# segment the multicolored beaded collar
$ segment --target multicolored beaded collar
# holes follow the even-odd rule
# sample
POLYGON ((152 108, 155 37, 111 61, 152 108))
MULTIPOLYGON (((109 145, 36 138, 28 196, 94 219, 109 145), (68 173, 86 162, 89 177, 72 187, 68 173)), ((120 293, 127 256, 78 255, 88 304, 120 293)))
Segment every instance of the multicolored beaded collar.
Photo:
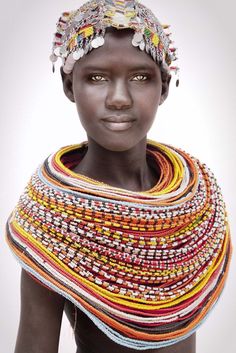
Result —
POLYGON ((33 175, 9 220, 7 240, 11 249, 24 269, 43 284, 66 298, 79 308, 112 340, 121 345, 138 350, 161 348, 178 342, 190 336, 206 318, 217 301, 223 289, 227 275, 231 254, 231 241, 226 209, 220 189, 212 172, 198 160, 180 149, 148 140, 147 154, 158 167, 160 171, 160 178, 152 189, 141 192, 131 191, 111 186, 72 171, 87 149, 87 143, 65 147, 50 156, 33 175))
POLYGON ((121 0, 117 1, 107 0, 93 0, 87 2, 78 9, 70 12, 64 12, 57 23, 57 30, 54 37, 52 52, 50 59, 53 64, 53 72, 54 70, 54 64, 60 56, 62 60, 64 73, 71 73, 73 69, 75 62, 81 58, 90 51, 103 45, 107 27, 113 27, 117 29, 122 29, 129 28, 134 30, 134 34, 132 42, 133 45, 143 51, 145 50, 160 67, 164 71, 178 73, 178 66, 171 66, 172 62, 176 60, 176 48, 173 47, 170 39, 169 26, 161 24, 152 12, 152 11, 136 0, 132 1, 127 1, 121 0))

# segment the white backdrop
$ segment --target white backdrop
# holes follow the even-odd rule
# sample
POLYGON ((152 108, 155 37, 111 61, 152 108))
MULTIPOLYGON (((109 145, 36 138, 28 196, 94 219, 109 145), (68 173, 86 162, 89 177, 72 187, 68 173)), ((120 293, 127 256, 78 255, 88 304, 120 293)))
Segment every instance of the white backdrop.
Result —
MULTIPOLYGON (((1 353, 13 353, 17 331, 20 306, 19 283, 20 268, 11 254, 4 241, 4 224, 30 176, 39 163, 59 147, 84 140, 86 136, 80 125, 75 106, 64 97, 58 67, 55 74, 52 74, 49 60, 52 38, 57 20, 62 11, 78 8, 83 1, 67 0, 34 1, 28 0, 12 0, 8 2, 1 1, 0 21, 1 45, 0 67, 1 77, 1 129, 1 165, 0 252, 1 308, 0 331, 1 353)), ((236 201, 235 183, 236 177, 235 157, 236 147, 235 137, 236 85, 236 43, 235 20, 236 4, 235 0, 165 0, 153 1, 143 0, 144 4, 151 7, 161 21, 172 25, 173 37, 179 50, 181 72, 180 77, 180 86, 177 90, 172 82, 169 98, 160 109, 149 137, 184 149, 204 162, 213 170, 221 186, 228 209, 233 241, 236 242, 236 201)), ((233 255, 230 274, 223 296, 209 318, 198 332, 197 339, 197 353, 236 352, 236 344, 234 338, 236 322, 236 304, 235 259, 233 255)), ((75 353, 72 331, 64 317, 60 345, 60 353, 75 353)))

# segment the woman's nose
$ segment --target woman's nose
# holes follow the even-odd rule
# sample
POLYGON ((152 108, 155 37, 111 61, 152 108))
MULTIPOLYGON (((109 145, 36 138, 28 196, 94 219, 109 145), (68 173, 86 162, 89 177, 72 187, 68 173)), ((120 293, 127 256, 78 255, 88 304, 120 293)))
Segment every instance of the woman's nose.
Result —
POLYGON ((107 92, 106 103, 107 108, 115 110, 116 109, 120 110, 127 109, 131 107, 133 102, 128 86, 128 83, 123 81, 124 80, 117 80, 117 81, 110 84, 107 92))

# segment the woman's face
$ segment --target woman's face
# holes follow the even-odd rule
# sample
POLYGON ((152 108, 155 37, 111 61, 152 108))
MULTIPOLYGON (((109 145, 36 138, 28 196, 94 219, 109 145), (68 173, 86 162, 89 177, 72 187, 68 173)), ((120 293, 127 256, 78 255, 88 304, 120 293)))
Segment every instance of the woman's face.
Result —
POLYGON ((165 85, 162 81, 160 69, 150 56, 132 45, 133 30, 113 30, 106 33, 104 45, 92 51, 77 62, 71 75, 64 75, 64 89, 68 97, 76 103, 77 110, 82 124, 87 133, 88 139, 92 139, 104 148, 113 151, 124 151, 130 149, 139 143, 147 134, 153 123, 158 107, 164 100, 168 93, 169 78, 165 85))

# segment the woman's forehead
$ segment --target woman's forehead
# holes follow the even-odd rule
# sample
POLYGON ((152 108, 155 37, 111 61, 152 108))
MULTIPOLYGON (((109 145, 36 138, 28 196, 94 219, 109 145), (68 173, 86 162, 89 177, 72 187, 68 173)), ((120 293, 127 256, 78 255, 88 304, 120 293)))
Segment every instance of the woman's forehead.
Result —
POLYGON ((105 36, 105 40, 104 45, 100 47, 95 49, 79 60, 75 66, 92 69, 96 67, 107 68, 116 64, 120 66, 118 67, 124 66, 131 69, 154 69, 159 66, 152 59, 145 51, 141 51, 132 45, 133 30, 127 29, 118 30, 110 27, 105 36))

